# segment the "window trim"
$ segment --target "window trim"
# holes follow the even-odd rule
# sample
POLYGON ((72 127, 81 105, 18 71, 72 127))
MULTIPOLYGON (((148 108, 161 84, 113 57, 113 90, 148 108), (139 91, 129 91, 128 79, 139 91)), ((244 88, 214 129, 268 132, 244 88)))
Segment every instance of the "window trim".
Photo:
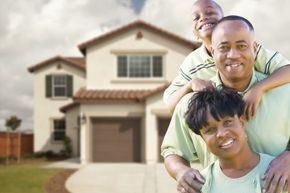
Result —
MULTIPOLYGON (((56 140, 54 135, 56 131, 55 127, 55 121, 64 121, 64 126, 65 126, 63 131, 64 133, 64 137, 66 134, 66 119, 64 118, 51 118, 51 143, 55 144, 59 144, 61 143, 62 145, 63 141, 64 140, 56 140)), ((57 131, 58 132, 62 132, 62 129, 61 131, 57 131)))
POLYGON ((137 54, 139 53, 129 54, 121 53, 116 55, 116 79, 119 80, 162 80, 165 78, 164 71, 164 54, 159 54, 153 53, 149 54, 141 54, 143 53, 137 54), (150 75, 149 77, 141 76, 143 77, 134 76, 130 76, 130 65, 131 57, 134 57, 132 56, 136 56, 143 57, 141 56, 148 57, 149 55, 150 67, 150 75), (157 57, 161 57, 162 62, 161 67, 162 65, 162 70, 161 72, 162 76, 158 77, 159 76, 154 76, 154 71, 153 58, 157 56, 157 57), (127 69, 126 76, 119 76, 119 65, 118 61, 119 57, 126 57, 126 62, 127 60, 126 67, 127 69))
POLYGON ((51 90, 52 96, 52 98, 67 98, 68 92, 68 87, 67 89, 68 85, 67 76, 66 74, 53 74, 52 77, 52 83, 51 87, 52 91, 51 90), (63 77, 65 82, 64 85, 56 85, 55 82, 55 78, 58 77, 63 77), (64 95, 62 96, 56 96, 55 93, 55 88, 64 88, 64 95))

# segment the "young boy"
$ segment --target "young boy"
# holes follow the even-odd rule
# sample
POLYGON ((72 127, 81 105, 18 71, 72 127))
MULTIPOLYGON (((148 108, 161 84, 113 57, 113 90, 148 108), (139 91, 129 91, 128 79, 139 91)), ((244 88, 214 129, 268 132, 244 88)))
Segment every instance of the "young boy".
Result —
MULTIPOLYGON (((223 17, 223 12, 220 6, 214 0, 197 0, 193 6, 193 31, 196 37, 197 37, 203 42, 202 46, 188 55, 180 67, 178 75, 173 81, 169 87, 165 90, 163 99, 172 113, 173 112, 178 101, 186 94, 193 91, 197 91, 209 86, 210 87, 214 87, 214 83, 207 81, 216 74, 217 70, 210 53, 211 45, 211 37, 212 31, 217 22, 223 17)), ((269 75, 267 78, 254 85, 244 97, 245 105, 245 111, 246 119, 250 119, 254 116, 262 95, 265 92, 276 87, 290 82, 290 62, 277 52, 267 50, 260 45, 259 45, 254 65, 256 70, 265 74, 269 75)))
MULTIPOLYGON (((240 193, 253 193, 262 192, 261 179, 273 157, 268 155, 254 152, 249 146, 246 133, 244 127, 244 120, 242 117, 244 110, 244 103, 242 98, 235 90, 223 88, 219 89, 212 88, 214 89, 206 89, 195 94, 191 98, 186 116, 186 121, 192 131, 196 134, 201 136, 205 142, 208 148, 218 159, 201 172, 206 182, 202 188, 202 192, 211 193, 229 192, 240 193)), ((185 190, 180 186, 178 191, 185 192, 185 190)))

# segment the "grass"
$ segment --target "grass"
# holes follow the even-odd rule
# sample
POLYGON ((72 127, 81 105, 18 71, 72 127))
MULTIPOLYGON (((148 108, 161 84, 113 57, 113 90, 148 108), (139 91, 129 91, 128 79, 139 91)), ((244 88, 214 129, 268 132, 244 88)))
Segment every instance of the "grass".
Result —
POLYGON ((4 165, 0 165, 0 193, 45 193, 44 187, 47 182, 49 178, 59 171, 59 169, 50 169, 41 167, 49 162, 43 160, 41 161, 35 161, 26 163, 14 164, 4 165))

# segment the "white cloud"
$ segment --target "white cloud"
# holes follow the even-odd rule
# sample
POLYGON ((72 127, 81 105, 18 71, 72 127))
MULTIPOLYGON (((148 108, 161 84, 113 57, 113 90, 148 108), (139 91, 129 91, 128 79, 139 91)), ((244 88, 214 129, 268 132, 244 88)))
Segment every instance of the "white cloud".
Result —
POLYGON ((0 114, 0 130, 4 128, 4 123, 6 118, 12 115, 16 115, 23 119, 22 125, 22 129, 32 129, 32 108, 33 104, 32 97, 32 79, 33 75, 27 72, 27 67, 46 59, 56 55, 81 55, 76 46, 81 42, 97 35, 103 32, 104 26, 111 28, 112 24, 118 25, 136 17, 130 5, 129 0, 107 0, 105 4, 101 1, 87 0, 68 1, 70 0, 52 0, 24 1, 18 0, 12 1, 6 0, 1 2, 0 13, 0 43, 0 78, 1 86, 0 101, 1 105, 0 114))
MULTIPOLYGON (((76 45, 82 42, 123 24, 125 24, 137 18, 143 19, 188 39, 194 40, 191 28, 191 9, 193 1, 189 0, 178 1, 174 0, 146 0, 140 15, 136 16, 131 4, 129 0, 107 0, 104 4, 104 1, 86 0, 34 0, 28 1, 16 0, 12 1, 8 0, 2 0, 0 8, 0 66, 0 80, 1 84, 0 101, 0 129, 3 128, 4 119, 11 115, 17 115, 23 119, 23 129, 32 128, 32 74, 27 73, 27 67, 58 54, 65 55, 80 55, 76 45)), ((289 33, 287 28, 290 24, 290 20, 287 16, 290 5, 290 1, 286 0, 279 0, 279 4, 274 0, 242 0, 238 1, 226 0, 216 0, 224 9, 225 14, 240 14, 251 20, 256 28, 257 36, 262 43, 267 47, 278 50, 290 58, 290 40, 289 33)))

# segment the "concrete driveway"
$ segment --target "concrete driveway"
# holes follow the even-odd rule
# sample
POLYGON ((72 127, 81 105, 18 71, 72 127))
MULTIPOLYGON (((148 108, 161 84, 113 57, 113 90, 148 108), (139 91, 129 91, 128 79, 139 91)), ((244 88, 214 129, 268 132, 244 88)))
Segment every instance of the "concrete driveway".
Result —
MULTIPOLYGON (((48 168, 71 168, 78 169, 66 182, 66 188, 72 193, 177 193, 176 186, 176 182, 167 174, 163 163, 152 164, 126 163, 93 163, 85 165, 79 164, 79 159, 64 160, 66 161, 57 162, 47 165, 48 168)), ((197 163, 193 163, 193 168, 201 169, 201 165, 197 163)))
POLYGON ((176 188, 176 182, 170 178, 164 168, 164 164, 150 164, 120 163, 115 164, 113 163, 107 163, 103 164, 97 163, 99 164, 89 164, 80 169, 69 178, 66 183, 66 188, 72 193, 177 193, 176 188))

